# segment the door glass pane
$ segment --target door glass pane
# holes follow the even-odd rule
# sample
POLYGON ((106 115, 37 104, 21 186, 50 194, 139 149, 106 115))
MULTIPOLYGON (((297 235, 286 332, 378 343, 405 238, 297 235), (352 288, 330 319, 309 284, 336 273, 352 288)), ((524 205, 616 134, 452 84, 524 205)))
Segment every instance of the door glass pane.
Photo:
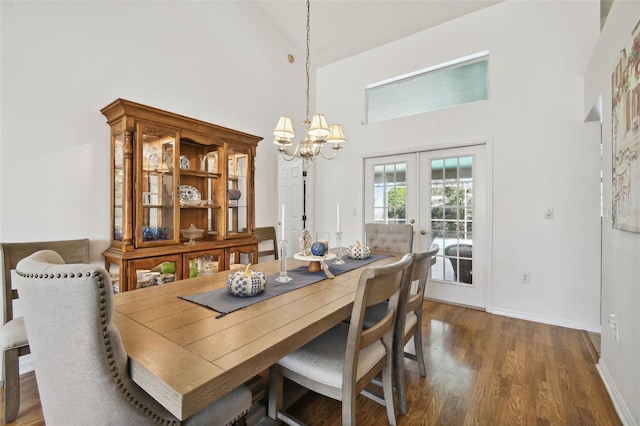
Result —
POLYGON ((374 166, 374 223, 406 223, 407 164, 402 162, 374 166))
POLYGON ((432 269, 432 278, 440 280, 471 284, 473 275, 472 264, 473 240, 473 157, 451 157, 431 161, 431 220, 433 243, 437 244, 442 248, 437 257, 437 262, 432 269))
POLYGON ((374 183, 377 184, 382 184, 384 181, 384 166, 379 165, 374 167, 374 183))

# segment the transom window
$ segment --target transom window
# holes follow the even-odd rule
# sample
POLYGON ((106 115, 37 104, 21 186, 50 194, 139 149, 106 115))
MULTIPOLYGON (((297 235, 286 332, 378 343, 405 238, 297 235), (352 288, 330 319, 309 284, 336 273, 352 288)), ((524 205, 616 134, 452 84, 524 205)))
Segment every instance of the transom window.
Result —
POLYGON ((469 56, 380 82, 368 85, 365 89, 366 101, 366 123, 373 123, 447 108, 488 99, 488 51, 469 56))

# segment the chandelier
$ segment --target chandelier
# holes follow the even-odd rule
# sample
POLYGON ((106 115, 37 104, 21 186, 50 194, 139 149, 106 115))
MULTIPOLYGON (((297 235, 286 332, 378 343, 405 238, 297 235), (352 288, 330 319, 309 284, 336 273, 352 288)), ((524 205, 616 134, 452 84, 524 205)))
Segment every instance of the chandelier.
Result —
POLYGON ((297 157, 302 157, 307 165, 319 155, 328 160, 335 158, 342 147, 342 143, 346 141, 340 124, 327 125, 326 117, 322 114, 315 114, 310 120, 310 93, 310 1, 307 0, 306 31, 306 113, 304 122, 305 130, 305 135, 292 152, 288 150, 293 145, 291 139, 295 137, 290 116, 281 116, 273 132, 275 145, 284 159, 290 161, 297 157), (325 155, 322 148, 330 143, 334 145, 330 147, 336 153, 325 155))

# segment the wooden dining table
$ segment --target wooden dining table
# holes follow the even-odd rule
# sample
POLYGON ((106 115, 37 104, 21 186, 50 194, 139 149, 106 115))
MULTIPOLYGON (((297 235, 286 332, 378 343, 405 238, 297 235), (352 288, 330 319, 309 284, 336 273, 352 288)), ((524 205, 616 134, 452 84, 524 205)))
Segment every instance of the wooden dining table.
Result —
MULTIPOLYGON (((179 419, 186 419, 220 397, 264 371, 283 357, 347 318, 351 313, 359 276, 366 267, 388 263, 395 259, 391 256, 335 276, 271 298, 222 316, 216 311, 179 298, 185 296, 225 287, 229 271, 225 271, 121 293, 115 295, 113 321, 119 330, 129 358, 129 369, 133 380, 179 419)), ((280 270, 280 260, 251 265, 251 270, 262 271, 268 275, 276 273, 280 270)), ((287 259, 288 269, 307 265, 303 261, 287 259)))

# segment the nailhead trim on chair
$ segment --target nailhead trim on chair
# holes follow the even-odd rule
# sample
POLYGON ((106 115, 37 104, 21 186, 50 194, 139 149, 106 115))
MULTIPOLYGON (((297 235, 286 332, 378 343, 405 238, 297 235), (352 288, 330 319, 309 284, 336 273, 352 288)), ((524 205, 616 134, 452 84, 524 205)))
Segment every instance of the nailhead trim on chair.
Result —
MULTIPOLYGON (((153 412, 146 406, 135 398, 124 385, 120 376, 113 352, 108 331, 108 325, 107 318, 108 316, 106 304, 106 287, 103 275, 99 272, 95 272, 94 275, 98 282, 100 293, 100 313, 103 335, 103 339, 107 357, 114 381, 127 400, 131 402, 134 406, 154 421, 165 426, 178 426, 180 423, 174 420, 166 419, 153 412)), ((17 274, 26 278, 47 279, 60 278, 75 278, 76 274, 72 273, 44 274, 29 274, 16 271, 17 274)), ((84 275, 80 274, 76 277, 81 279, 84 275)), ((86 277, 90 277, 92 273, 86 273, 86 277)))

